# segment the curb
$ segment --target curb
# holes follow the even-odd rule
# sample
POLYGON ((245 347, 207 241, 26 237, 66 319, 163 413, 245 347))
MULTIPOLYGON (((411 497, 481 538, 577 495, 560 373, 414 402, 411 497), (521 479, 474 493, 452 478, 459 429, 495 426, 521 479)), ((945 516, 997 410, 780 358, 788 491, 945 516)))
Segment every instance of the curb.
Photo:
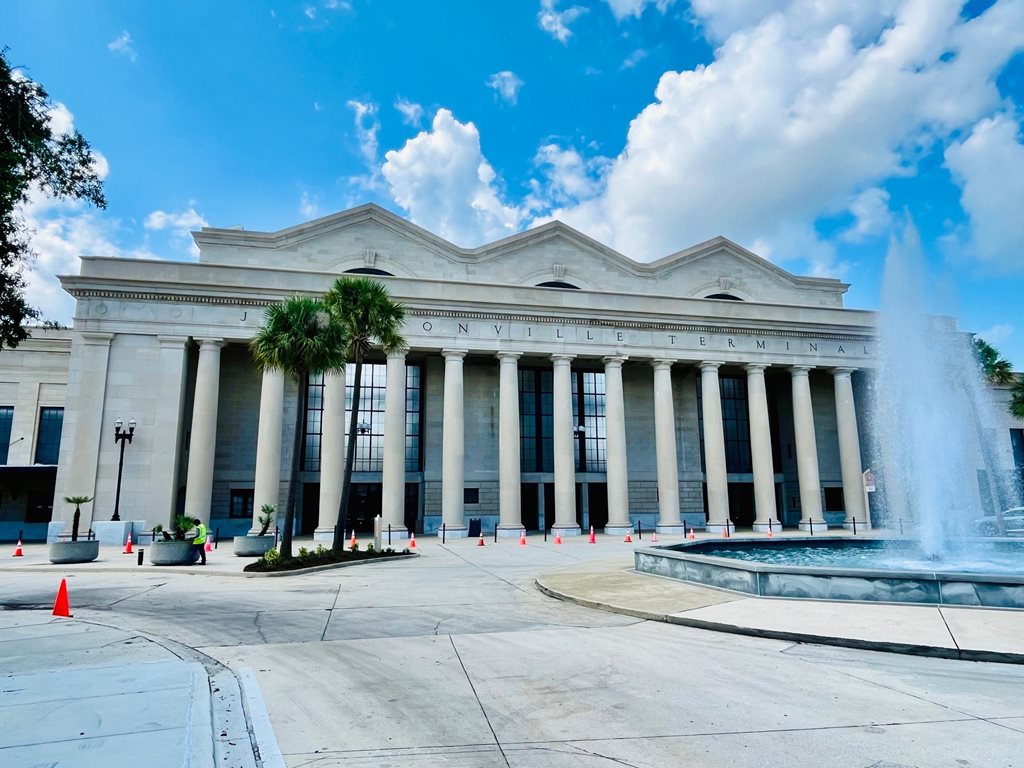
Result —
POLYGON ((385 557, 349 562, 327 564, 298 569, 293 569, 285 571, 259 572, 244 572, 237 574, 244 577, 282 577, 300 575, 349 567, 416 558, 420 557, 419 553, 411 553, 405 554, 399 554, 385 557))
POLYGON ((539 578, 534 581, 538 589, 547 596, 589 608, 642 619, 706 630, 800 643, 807 643, 874 651, 959 660, 1015 664, 1024 664, 1024 654, 1006 652, 965 649, 870 640, 778 630, 755 628, 685 617, 680 615, 649 612, 578 597, 554 589, 544 584, 539 578))

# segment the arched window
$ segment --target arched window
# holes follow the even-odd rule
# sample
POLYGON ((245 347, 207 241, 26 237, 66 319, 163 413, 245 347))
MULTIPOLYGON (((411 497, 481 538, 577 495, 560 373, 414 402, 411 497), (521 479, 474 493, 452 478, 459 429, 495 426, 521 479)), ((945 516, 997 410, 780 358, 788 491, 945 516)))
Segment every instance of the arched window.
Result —
POLYGON ((725 293, 717 293, 704 297, 711 299, 729 300, 736 301, 744 301, 739 297, 733 295, 725 293))
POLYGON ((374 268, 365 267, 363 268, 358 268, 350 269, 345 271, 346 274, 358 274, 384 276, 393 276, 392 273, 382 270, 374 268))
POLYGON ((549 281, 538 284, 538 287, 545 287, 578 290, 580 287, 561 281, 549 281))

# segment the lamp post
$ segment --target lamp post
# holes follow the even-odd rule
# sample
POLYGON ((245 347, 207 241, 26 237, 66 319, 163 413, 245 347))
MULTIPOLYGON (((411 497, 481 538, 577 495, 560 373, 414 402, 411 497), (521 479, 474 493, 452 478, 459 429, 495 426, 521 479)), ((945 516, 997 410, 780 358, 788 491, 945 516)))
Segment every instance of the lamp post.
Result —
POLYGON ((123 422, 119 417, 115 422, 115 442, 120 443, 120 451, 114 509, 111 521, 120 521, 119 510, 119 505, 125 446, 126 442, 131 444, 136 425, 134 418, 129 419, 127 431, 123 430, 123 422))

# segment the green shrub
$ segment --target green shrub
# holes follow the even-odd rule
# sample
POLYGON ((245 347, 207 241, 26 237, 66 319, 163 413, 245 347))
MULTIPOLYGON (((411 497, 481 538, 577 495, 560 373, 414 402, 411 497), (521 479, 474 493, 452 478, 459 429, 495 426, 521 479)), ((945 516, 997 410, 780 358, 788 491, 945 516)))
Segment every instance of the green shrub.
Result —
POLYGON ((269 566, 275 566, 279 564, 281 560, 281 556, 279 550, 272 548, 265 553, 262 559, 269 566))
POLYGON ((310 553, 308 549, 304 547, 299 547, 297 556, 300 558, 304 558, 309 557, 310 553))

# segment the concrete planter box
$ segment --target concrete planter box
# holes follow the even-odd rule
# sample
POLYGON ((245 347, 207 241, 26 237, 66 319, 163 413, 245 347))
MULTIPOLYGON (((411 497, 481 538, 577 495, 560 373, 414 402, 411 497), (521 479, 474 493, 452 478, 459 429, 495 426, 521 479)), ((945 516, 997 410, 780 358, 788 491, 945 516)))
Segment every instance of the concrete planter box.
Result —
POLYGON ((100 541, 95 540, 64 541, 52 542, 49 546, 49 559, 51 563, 58 564, 84 563, 94 561, 98 557, 100 541))
POLYGON ((152 565, 188 565, 192 563, 192 543, 188 541, 162 541, 158 540, 149 545, 150 561, 152 565))
POLYGON ((235 556, 246 557, 261 557, 268 551, 274 547, 275 541, 275 537, 271 535, 258 536, 250 535, 233 537, 233 548, 235 556))

